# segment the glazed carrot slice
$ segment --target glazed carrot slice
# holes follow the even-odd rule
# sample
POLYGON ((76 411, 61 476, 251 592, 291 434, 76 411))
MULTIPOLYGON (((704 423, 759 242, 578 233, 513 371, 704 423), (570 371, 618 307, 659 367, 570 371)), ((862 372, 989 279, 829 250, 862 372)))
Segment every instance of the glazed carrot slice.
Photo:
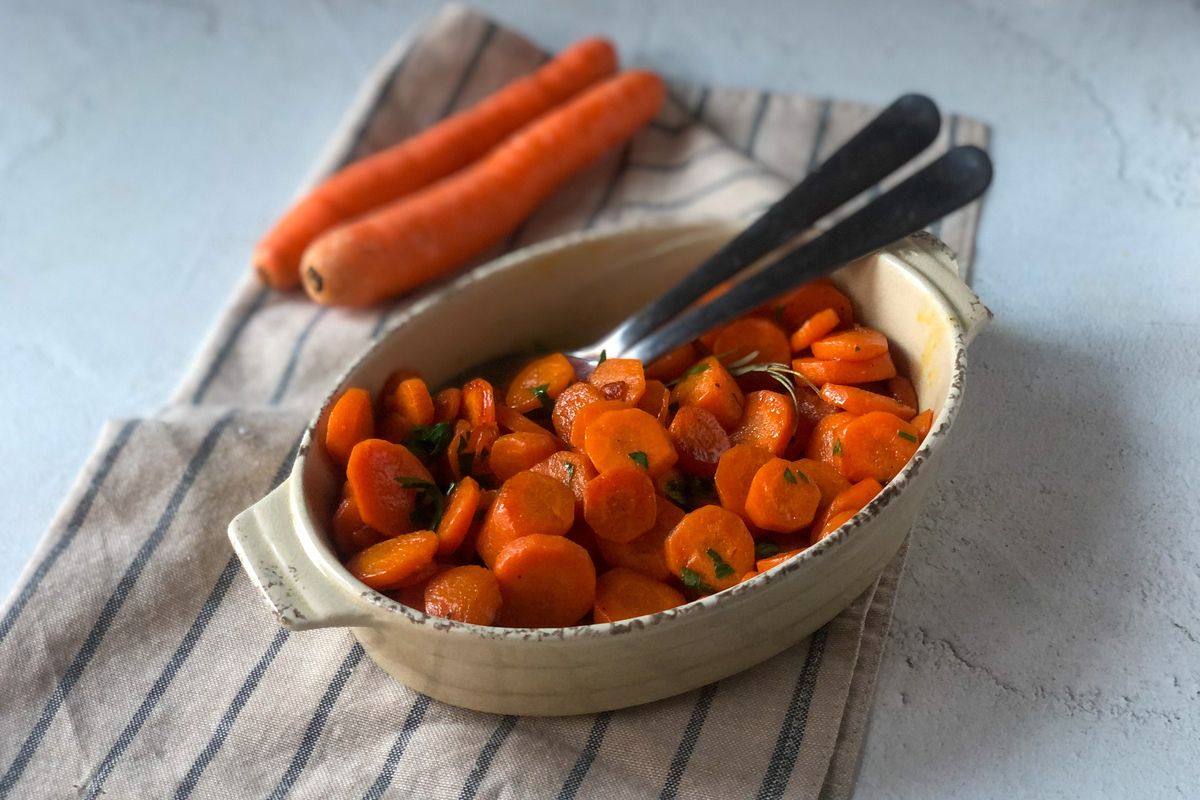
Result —
POLYGON ((888 342, 885 335, 876 330, 860 327, 834 333, 813 342, 811 346, 813 356, 819 359, 852 361, 859 362, 873 359, 888 353, 888 342))
POLYGON ((746 514, 753 523, 761 529, 783 533, 792 533, 805 527, 811 523, 819 505, 821 494, 817 484, 791 462, 775 457, 757 471, 751 483, 745 502, 746 514))
POLYGON ((463 420, 459 420, 460 425, 456 425, 455 431, 446 452, 450 472, 454 480, 459 480, 468 475, 482 475, 490 472, 490 463, 491 447, 499 436, 498 426, 485 424, 473 426, 463 420))
POLYGON ((574 370, 569 360, 562 353, 554 353, 530 362, 518 372, 509 387, 506 397, 506 404, 515 411, 526 413, 541 409, 552 410, 555 400, 576 378, 574 370))
POLYGON ((830 516, 823 524, 819 530, 814 531, 813 540, 814 544, 833 533, 844 524, 854 517, 857 512, 853 511, 846 511, 838 514, 830 516))
POLYGON ((906 377, 898 375, 892 378, 887 381, 887 393, 900 404, 914 409, 918 408, 918 398, 914 387, 911 381, 906 377))
POLYGON ((456 483, 446 502, 446 507, 436 531, 439 541, 437 556, 446 560, 456 552, 468 535, 480 506, 482 493, 479 484, 469 476, 456 483))
POLYGON ((609 358, 599 364, 588 377, 588 382, 599 390, 604 399, 621 400, 630 405, 637 405, 645 390, 646 380, 642 363, 638 359, 618 358, 609 358))
POLYGON ((380 392, 380 405, 386 411, 398 411, 399 409, 396 403, 396 390, 402 381, 415 377, 421 377, 417 371, 409 368, 401 368, 392 372, 385 382, 380 392))
POLYGON ((770 452, 749 444, 739 444, 733 446, 720 457, 715 474, 715 487, 721 503, 727 509, 745 518, 745 501, 754 476, 763 465, 772 460, 773 456, 770 452))
MULTIPOLYGON (((658 476, 675 465, 677 454, 667 431, 658 420, 640 409, 625 408, 604 412, 587 425, 584 437, 584 450, 592 462, 601 473, 633 463, 647 470, 650 476, 658 476)), ((583 414, 595 407, 596 403, 577 415, 575 426, 579 427, 583 414)))
POLYGON ((743 574, 739 579, 739 583, 743 583, 747 581, 751 580, 759 574, 760 574, 756 569, 752 569, 743 574))
POLYGON ((836 311, 831 308, 826 308, 813 315, 803 322, 793 333, 789 342, 792 351, 798 353, 810 347, 813 342, 825 336, 837 328, 841 321, 836 311))
POLYGON ((462 413, 464 417, 473 427, 483 425, 497 425, 495 390, 491 383, 481 378, 475 378, 464 385, 461 392, 462 413))
POLYGON ((736 427, 741 418, 744 408, 744 396, 736 381, 715 356, 710 356, 698 362, 687 371, 684 378, 672 390, 672 401, 682 406, 698 406, 710 412, 727 431, 736 427))
POLYGON ((359 512, 352 493, 348 496, 344 496, 336 509, 332 518, 332 527, 335 537, 347 536, 366 525, 359 512))
POLYGON ((493 566, 498 553, 508 543, 524 536, 535 534, 563 537, 574 523, 574 497, 563 483, 544 474, 527 471, 516 474, 503 484, 495 500, 486 512, 476 543, 477 551, 486 565, 493 566))
POLYGON ((719 459, 731 446, 731 438, 713 415, 699 406, 684 406, 678 410, 669 428, 670 437, 678 456, 678 468, 690 474, 710 476, 715 473, 719 459))
POLYGON ((819 279, 801 287, 776 305, 775 317, 787 330, 794 330, 816 314, 828 308, 833 309, 838 315, 840 325, 851 325, 854 320, 853 308, 850 299, 826 279, 819 279))
POLYGON ((424 380, 418 377, 412 377, 401 381, 394 391, 394 406, 412 425, 429 425, 434 422, 435 414, 434 401, 424 380))
POLYGON ((511 627, 557 627, 573 625, 592 609, 595 599, 596 575, 592 560, 582 546, 561 536, 534 534, 518 538, 507 545, 496 555, 493 572, 499 584, 502 597, 500 624, 511 627))
POLYGON ((805 458, 793 461, 794 467, 808 477, 818 488, 820 492, 820 499, 818 509, 818 515, 832 504, 837 495, 851 487, 851 483, 831 464, 821 461, 805 458))
POLYGON ((797 550, 784 551, 772 556, 760 559, 756 563, 756 570, 760 574, 769 570, 802 553, 804 549, 795 549, 797 550))
POLYGON ((647 380, 644 393, 638 402, 637 407, 655 417, 662 424, 666 425, 669 418, 670 391, 664 383, 658 380, 647 380))
POLYGON ((370 439, 375 435, 374 414, 370 395, 366 390, 359 388, 350 388, 345 391, 334 404, 329 413, 326 424, 325 449, 332 459, 343 467, 347 462, 354 446, 365 439, 370 439))
POLYGON ((668 568, 686 587, 703 593, 725 589, 735 585, 741 576, 754 566, 754 540, 740 517, 721 506, 704 506, 689 513, 679 522, 666 539, 665 550, 668 568))
POLYGON ((497 404, 496 409, 497 420, 500 427, 514 433, 529 433, 545 435, 551 435, 548 430, 519 412, 504 404, 497 404))
POLYGON ((461 408, 462 393, 460 389, 455 386, 440 390, 433 398, 434 410, 434 418, 436 422, 446 422, 455 420, 458 416, 461 408))
POLYGON ((880 482, 872 478, 865 478, 839 493, 830 504, 831 515, 835 515, 850 511, 856 513, 867 505, 883 488, 880 482))
POLYGON ((838 406, 851 413, 861 415, 876 411, 887 412, 908 421, 917 413, 915 409, 904 405, 890 397, 856 387, 830 383, 826 383, 821 389, 821 397, 827 402, 838 406))
POLYGON ((398 444, 403 444, 412 432, 413 425, 400 411, 384 411, 376 427, 375 436, 379 438, 398 444))
POLYGON ((597 472, 585 454, 561 450, 554 453, 532 468, 532 471, 547 475, 561 482, 570 489, 575 497, 577 515, 582 513, 584 493, 587 483, 597 476, 597 472))
POLYGON ((888 352, 864 361, 824 360, 819 358, 805 357, 793 360, 792 365, 793 369, 818 386, 828 383, 849 384, 859 384, 888 379, 896 375, 896 369, 888 352))
POLYGON ((504 434, 498 437, 492 445, 488 463, 491 470, 498 480, 505 481, 520 472, 531 469, 557 451, 558 445, 554 437, 545 432, 533 433, 524 432, 504 434))
POLYGON ((846 412, 839 412, 824 418, 816 424, 805 452, 807 458, 828 463, 845 475, 842 465, 844 448, 843 439, 846 427, 858 416, 846 412))
POLYGON ((333 538, 335 549, 343 559, 347 558, 385 539, 385 535, 365 525, 362 521, 353 498, 346 498, 339 505, 333 519, 333 538))
POLYGON ((584 492, 584 518, 599 539, 621 542, 628 542, 647 532, 654 524, 657 512, 654 484, 645 470, 631 463, 629 466, 619 466, 603 472, 587 483, 584 492))
POLYGON ((668 383, 681 376, 696 360, 696 352, 693 344, 689 342, 675 349, 651 363, 644 368, 645 375, 648 380, 656 380, 668 383))
POLYGON ((599 547, 600 540, 592 529, 579 514, 575 523, 566 535, 567 539, 578 544, 586 550, 598 572, 608 567, 607 566, 599 547))
POLYGON ((308 295, 321 304, 366 307, 439 278, 508 237, 555 190, 606 152, 629 139, 658 112, 666 93, 662 79, 653 73, 635 70, 621 73, 536 119, 473 163, 417 193, 385 205, 326 232, 310 244, 301 258, 301 279, 308 295))
POLYGON ((424 581, 427 577, 437 551, 438 541, 435 533, 428 531, 420 531, 394 537, 374 545, 353 556, 346 564, 347 570, 356 578, 371 588, 378 590, 398 588, 410 582, 424 581))
POLYGON ((786 335, 782 329, 770 320, 757 317, 745 317, 729 324, 720 329, 712 345, 712 350, 726 363, 733 363, 752 356, 755 363, 788 363, 791 357, 791 349, 786 335))
POLYGON ((582 406, 577 410, 572 419, 570 435, 568 441, 571 446, 578 450, 584 450, 586 446, 586 432, 595 420, 604 414, 612 411, 628 409, 628 405, 621 400, 601 400, 582 406))
POLYGON ((609 623, 660 612, 684 604, 687 600, 680 592, 665 583, 651 579, 633 570, 617 567, 606 572, 597 579, 595 590, 594 620, 598 623, 609 623))
POLYGON ((823 418, 839 412, 837 407, 826 402, 818 393, 808 386, 803 384, 796 387, 796 396, 797 400, 796 407, 798 416, 814 425, 823 418))
POLYGON ((841 470, 851 481, 859 481, 865 478, 874 478, 882 483, 889 481, 907 464, 918 448, 920 440, 918 428, 893 415, 883 412, 871 412, 855 419, 847 425, 842 435, 842 459, 841 470))
POLYGON ((389 536, 394 536, 412 531, 412 513, 417 508, 418 496, 425 490, 420 484, 433 485, 433 479, 426 467, 406 447, 379 439, 367 439, 357 444, 352 451, 346 467, 347 478, 363 521, 369 526, 389 536))
POLYGON ((929 408, 912 418, 911 423, 917 430, 919 438, 923 441, 931 430, 933 421, 933 411, 929 408))
POLYGON ((584 407, 603 400, 599 390, 587 382, 577 382, 568 387, 556 400, 551 418, 553 426, 560 439, 571 442, 572 428, 576 414, 584 407))
POLYGON ((502 600, 498 581, 490 571, 478 565, 464 565, 440 572, 429 579, 425 585, 423 599, 425 612, 432 615, 470 624, 483 625, 493 625, 499 616, 502 600))
POLYGON ((629 568, 657 581, 666 581, 673 576, 667 565, 664 546, 666 538, 685 515, 681 509, 661 496, 655 496, 656 514, 654 522, 649 531, 628 542, 620 542, 598 538, 596 543, 603 558, 610 566, 629 568))
POLYGON ((745 397, 745 409, 741 420, 729 437, 731 442, 737 444, 749 444, 766 450, 777 456, 783 455, 796 429, 796 410, 790 398, 773 391, 761 390, 748 393, 745 397))
POLYGON ((304 249, 320 234, 363 213, 429 185, 476 160, 515 131, 597 81, 616 71, 616 56, 613 46, 602 38, 588 38, 569 47, 537 71, 510 84, 476 104, 399 143, 353 163, 327 179, 289 209, 257 246, 252 261, 263 282, 282 290, 299 284, 299 262, 304 249))

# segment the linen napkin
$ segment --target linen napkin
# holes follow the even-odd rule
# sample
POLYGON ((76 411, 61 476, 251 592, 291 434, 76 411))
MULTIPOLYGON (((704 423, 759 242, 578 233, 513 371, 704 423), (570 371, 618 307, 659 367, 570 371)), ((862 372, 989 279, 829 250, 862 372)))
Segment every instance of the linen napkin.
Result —
MULTIPOLYGON (((447 706, 400 686, 371 662, 345 629, 292 633, 281 629, 234 559, 224 531, 230 519, 286 477, 306 419, 345 365, 383 331, 396 308, 358 312, 328 311, 295 295, 270 293, 249 279, 239 287, 165 413, 110 424, 4 608, 0 630, 0 797, 163 797, 676 798, 844 798, 850 795, 904 554, 853 605, 809 639, 754 669, 684 695, 632 709, 564 719, 500 717, 447 706)), ((752 217, 878 111, 870 106, 747 90, 675 85, 661 115, 629 143, 565 186, 493 255, 580 228, 684 215, 752 217)), ((362 91, 309 181, 463 108, 545 61, 546 54, 517 34, 468 9, 451 7, 391 52, 362 91)), ((969 265, 979 210, 975 204, 944 220, 935 230, 969 265)), ((987 146, 987 131, 980 122, 953 115, 923 163, 957 142, 987 146)))

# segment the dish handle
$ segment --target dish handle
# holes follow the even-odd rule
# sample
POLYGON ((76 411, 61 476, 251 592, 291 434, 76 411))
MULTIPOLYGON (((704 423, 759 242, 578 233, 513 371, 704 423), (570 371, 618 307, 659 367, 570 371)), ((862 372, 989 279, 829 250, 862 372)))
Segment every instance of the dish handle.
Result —
POLYGON ((964 334, 964 343, 969 344, 975 337, 993 318, 993 314, 982 301, 963 280, 953 251, 939 239, 922 230, 899 244, 896 251, 907 264, 919 272, 935 286, 955 312, 964 334))
POLYGON ((266 598, 283 626, 293 630, 300 630, 344 626, 361 626, 369 623, 369 614, 340 588, 298 536, 290 504, 290 477, 261 500, 237 516, 230 524, 228 532, 236 554, 256 587, 266 598))

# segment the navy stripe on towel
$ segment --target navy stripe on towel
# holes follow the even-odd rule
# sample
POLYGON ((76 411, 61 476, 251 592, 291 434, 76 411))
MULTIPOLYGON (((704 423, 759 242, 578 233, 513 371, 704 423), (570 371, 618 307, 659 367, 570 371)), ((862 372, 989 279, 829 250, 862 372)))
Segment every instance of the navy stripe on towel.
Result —
POLYGON ((419 693, 401 727, 399 735, 384 759, 384 766, 377 778, 365 794, 363 800, 380 800, 392 782, 397 767, 409 743, 419 728, 431 702, 429 697, 419 693))
POLYGON ((827 637, 827 628, 822 628, 810 637, 809 650, 797 681, 770 761, 770 765, 757 794, 757 800, 776 800, 782 796, 789 780, 803 741, 808 715, 814 695, 827 637))
POLYGON ((578 757, 558 795, 558 800, 574 800, 602 744, 612 716, 611 710, 597 714, 584 746, 578 757))
POLYGON ((701 688, 675 755, 669 767, 667 776, 660 794, 660 800, 673 800, 677 797, 680 784, 698 740, 714 698, 718 689, 719 683, 714 683, 701 688))
POLYGON ((479 754, 476 761, 459 794, 459 800, 473 800, 481 787, 495 757, 518 722, 518 716, 504 716, 479 754))

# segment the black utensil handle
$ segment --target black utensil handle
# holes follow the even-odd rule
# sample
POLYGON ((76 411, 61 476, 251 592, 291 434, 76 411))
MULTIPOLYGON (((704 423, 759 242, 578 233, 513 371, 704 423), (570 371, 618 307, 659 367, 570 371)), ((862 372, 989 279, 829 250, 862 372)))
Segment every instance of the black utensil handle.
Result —
POLYGON ((625 355, 648 363, 720 324, 731 321, 781 294, 917 231, 979 197, 991 182, 992 164, 986 153, 974 146, 960 146, 952 149, 929 165, 811 241, 798 247, 768 267, 738 283, 713 301, 685 312, 628 349, 625 355))
POLYGON ((625 349, 683 311, 706 292, 805 230, 825 215, 874 185, 903 165, 934 141, 940 128, 940 114, 934 102, 922 95, 908 94, 897 99, 746 229, 667 292, 648 304, 605 338, 603 345, 610 355, 623 353, 625 349))

